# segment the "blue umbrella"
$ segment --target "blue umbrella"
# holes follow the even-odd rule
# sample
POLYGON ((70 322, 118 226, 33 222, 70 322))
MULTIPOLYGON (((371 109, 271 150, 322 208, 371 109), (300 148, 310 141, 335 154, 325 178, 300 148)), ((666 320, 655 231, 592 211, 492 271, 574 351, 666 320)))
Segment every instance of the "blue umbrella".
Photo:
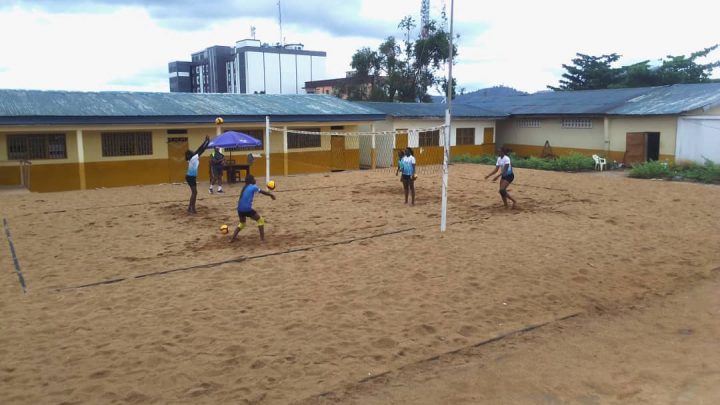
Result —
POLYGON ((218 136, 209 143, 209 147, 230 148, 258 146, 262 146, 262 142, 251 136, 240 132, 232 131, 226 131, 218 136))

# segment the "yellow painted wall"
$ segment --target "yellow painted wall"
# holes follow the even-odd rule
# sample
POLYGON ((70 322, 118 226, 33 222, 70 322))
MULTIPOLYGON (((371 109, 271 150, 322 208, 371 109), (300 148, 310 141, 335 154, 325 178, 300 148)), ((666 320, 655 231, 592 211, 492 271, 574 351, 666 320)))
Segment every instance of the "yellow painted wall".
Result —
MULTIPOLYGON (((677 123, 677 116, 658 116, 656 117, 611 117, 609 120, 610 144, 610 152, 615 156, 624 154, 626 147, 626 134, 632 132, 660 132, 660 160, 670 160, 674 159, 676 145, 677 123)), ((613 160, 622 160, 622 156, 618 159, 613 157, 613 160)))
POLYGON ((543 146, 547 140, 553 148, 566 148, 604 150, 604 129, 603 119, 593 119, 593 127, 589 129, 567 129, 561 128, 561 118, 539 118, 540 128, 531 128, 519 127, 518 123, 521 119, 513 118, 499 121, 496 135, 497 145, 516 145, 543 146))
MULTIPOLYGON (((187 137, 190 149, 195 150, 207 136, 214 137, 217 131, 216 125, 204 125, 142 126, 136 125, 88 126, 83 128, 84 168, 87 188, 126 186, 130 185, 166 183, 170 178, 167 139, 171 137, 187 137), (140 156, 102 157, 101 133, 114 131, 123 132, 148 131, 152 132, 153 154, 140 156), (167 134, 167 128, 187 129, 187 134, 167 134)), ((43 192, 80 189, 80 170, 76 139, 76 128, 66 126, 46 127, 10 127, 0 128, 0 184, 20 184, 19 167, 13 162, 7 162, 7 149, 6 134, 39 133, 66 133, 67 159, 37 160, 32 161, 31 176, 31 190, 43 192)), ((331 171, 332 157, 330 146, 330 136, 321 136, 321 148, 291 149, 288 154, 288 173, 293 174, 331 171)), ((271 136, 271 176, 284 175, 286 157, 283 153, 283 133, 272 131, 271 136)), ((347 169, 359 169, 359 141, 357 136, 348 136, 345 141, 344 163, 347 169)), ((344 129, 336 132, 353 132, 358 130, 360 124, 352 122, 340 122, 329 124, 300 122, 283 124, 293 128, 318 128, 329 133, 331 126, 344 125, 344 129)), ((201 157, 198 179, 206 182, 209 177, 209 152, 201 157)), ((265 156, 257 158, 251 169, 252 174, 265 176, 265 156)), ((264 129, 266 123, 225 125, 224 129, 264 129)), ((248 153, 264 154, 264 149, 253 151, 234 152, 233 159, 245 163, 248 153)), ((270 124, 276 128, 283 125, 270 124)))
POLYGON ((587 155, 596 154, 606 156, 612 160, 623 161, 626 144, 626 134, 630 132, 660 132, 660 160, 670 160, 674 159, 677 123, 677 116, 644 116, 640 117, 608 117, 609 151, 605 149, 604 118, 593 119, 593 129, 562 129, 560 118, 540 118, 540 128, 522 128, 517 125, 518 118, 499 121, 496 136, 497 144, 508 146, 517 154, 521 156, 539 156, 542 152, 545 141, 549 141, 553 153, 557 155, 565 155, 572 152, 582 153, 587 155))

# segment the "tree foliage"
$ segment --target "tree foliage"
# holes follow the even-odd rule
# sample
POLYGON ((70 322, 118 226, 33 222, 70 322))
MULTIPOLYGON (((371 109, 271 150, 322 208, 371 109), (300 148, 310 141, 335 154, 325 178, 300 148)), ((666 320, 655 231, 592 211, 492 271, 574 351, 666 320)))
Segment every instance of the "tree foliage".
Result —
MULTIPOLYGON (((340 95, 345 95, 352 100, 420 102, 430 102, 431 98, 427 91, 431 88, 440 88, 448 82, 440 73, 450 57, 449 34, 445 28, 446 23, 444 13, 440 24, 433 20, 424 27, 428 35, 424 38, 411 38, 411 32, 416 26, 414 19, 409 16, 402 19, 398 26, 404 33, 404 37, 400 43, 394 36, 390 36, 378 46, 377 51, 367 47, 359 49, 352 57, 351 66, 355 71, 356 80, 339 91, 340 95)), ((453 56, 457 56, 457 47, 453 44, 453 56)))
POLYGON ((611 65, 622 57, 615 53, 607 55, 593 56, 578 53, 570 65, 562 64, 566 72, 562 76, 558 87, 546 86, 553 90, 582 90, 657 86, 684 83, 702 83, 714 81, 710 78, 714 68, 720 67, 720 61, 704 63, 699 63, 697 59, 707 57, 710 53, 718 48, 720 43, 693 53, 688 58, 684 55, 677 56, 669 55, 661 59, 659 66, 652 66, 649 60, 617 68, 611 65))

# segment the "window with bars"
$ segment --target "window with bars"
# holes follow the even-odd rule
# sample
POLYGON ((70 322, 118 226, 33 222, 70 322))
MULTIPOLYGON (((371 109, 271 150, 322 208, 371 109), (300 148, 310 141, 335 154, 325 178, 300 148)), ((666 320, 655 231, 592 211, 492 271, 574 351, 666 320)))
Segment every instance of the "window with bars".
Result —
POLYGON ((429 131, 419 132, 419 147, 428 146, 439 146, 440 132, 439 130, 429 131))
POLYGON ((264 148, 264 129, 231 129, 234 131, 243 133, 249 135, 254 138, 261 142, 261 145, 257 146, 250 146, 231 148, 224 148, 225 151, 230 151, 232 152, 237 151, 260 150, 264 148))
POLYGON ((102 157, 130 156, 145 155, 153 155, 152 140, 152 132, 108 132, 106 133, 101 133, 102 147, 102 157))
POLYGON ((67 159, 66 138, 65 134, 25 134, 21 135, 7 135, 8 160, 34 160, 45 159, 67 159))
MULTIPOLYGON (((287 145, 288 149, 310 148, 317 147, 321 147, 321 136, 312 134, 303 134, 292 132, 292 130, 288 130, 287 137, 287 145)), ((321 128, 304 128, 296 130, 311 132, 321 132, 321 128)))
POLYGON ((538 128, 542 125, 540 125, 540 120, 538 119, 520 119, 516 121, 516 125, 517 127, 526 128, 538 128))
POLYGON ((475 128, 456 128, 456 145, 475 145, 475 128))
POLYGON ((592 123, 592 119, 586 118, 572 118, 568 119, 561 119, 561 127, 565 129, 592 129, 593 127, 592 123))

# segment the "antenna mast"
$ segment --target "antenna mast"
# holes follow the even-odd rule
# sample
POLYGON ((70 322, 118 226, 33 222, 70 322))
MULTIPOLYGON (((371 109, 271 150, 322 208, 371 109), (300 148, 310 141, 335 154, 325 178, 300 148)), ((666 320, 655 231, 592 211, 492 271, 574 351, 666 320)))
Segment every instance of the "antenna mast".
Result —
POLYGON ((284 44, 284 40, 282 24, 282 19, 281 2, 282 1, 278 0, 278 14, 279 18, 280 38, 280 45, 283 46, 284 44))

